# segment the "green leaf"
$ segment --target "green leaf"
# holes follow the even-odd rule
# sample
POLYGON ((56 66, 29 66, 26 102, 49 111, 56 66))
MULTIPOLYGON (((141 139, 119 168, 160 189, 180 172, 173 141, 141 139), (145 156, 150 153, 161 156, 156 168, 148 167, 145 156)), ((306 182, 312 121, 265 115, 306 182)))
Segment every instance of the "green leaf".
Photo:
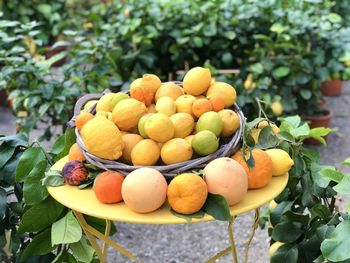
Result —
POLYGON ((312 92, 310 90, 306 89, 302 89, 300 92, 301 97, 306 100, 309 100, 311 98, 312 94, 312 92))
POLYGON ((272 225, 273 226, 274 226, 280 222, 281 220, 282 215, 289 210, 290 210, 293 204, 293 202, 284 201, 279 203, 278 203, 277 207, 271 211, 270 216, 270 221, 272 225))
POLYGON ((62 150, 62 151, 59 152, 56 157, 55 160, 58 160, 62 158, 68 154, 69 152, 70 147, 75 143, 76 143, 76 137, 74 128, 67 128, 64 135, 64 146, 62 150))
POLYGON ((345 175, 341 172, 337 170, 336 171, 334 167, 329 168, 329 166, 325 166, 319 173, 322 177, 335 182, 339 183, 343 180, 344 176, 345 175))
POLYGON ((273 24, 270 28, 271 31, 279 34, 283 32, 289 28, 285 26, 283 26, 283 25, 279 23, 274 23, 276 24, 273 24))
POLYGON ((341 163, 343 165, 350 166, 350 157, 348 158, 341 163))
POLYGON ((71 211, 69 211, 66 215, 58 221, 57 221, 52 225, 51 234, 52 245, 61 244, 65 244, 78 242, 81 239, 82 235, 82 231, 81 227, 71 211))
POLYGON ((292 222, 288 221, 286 222, 282 222, 274 226, 272 233, 272 238, 277 241, 279 241, 285 243, 291 243, 296 241, 304 232, 302 229, 302 224, 298 222, 292 222))
POLYGON ((321 249, 323 256, 327 259, 331 261, 337 262, 345 260, 350 258, 350 250, 348 249, 350 246, 350 238, 349 240, 350 232, 350 221, 343 221, 336 227, 334 231, 331 235, 329 239, 325 239, 321 244, 321 249))
POLYGON ((48 164, 46 160, 43 160, 37 164, 29 174, 25 180, 23 188, 23 193, 24 199, 27 205, 33 205, 45 199, 48 195, 48 193, 46 187, 42 185, 41 179, 42 179, 45 173, 48 164))
POLYGON ((293 137, 298 138, 304 136, 308 136, 310 132, 309 124, 305 123, 304 124, 300 126, 297 128, 292 129, 290 132, 290 133, 293 137))
POLYGON ((187 222, 191 222, 192 220, 192 218, 201 218, 205 215, 204 211, 201 210, 195 213, 187 215, 178 213, 172 209, 170 209, 170 212, 175 216, 186 220, 187 222))
POLYGON ((329 13, 328 16, 328 20, 333 23, 340 23, 342 21, 342 17, 336 13, 329 13))
POLYGON ((42 180, 42 185, 47 186, 59 186, 64 185, 64 179, 61 172, 60 171, 50 170, 46 172, 45 171, 45 176, 42 180))
POLYGON ((15 151, 15 147, 11 147, 8 143, 2 143, 4 144, 0 145, 0 168, 4 166, 11 158, 15 151))
POLYGON ((253 72, 251 73, 256 73, 258 75, 263 73, 264 69, 263 65, 260 63, 254 63, 256 64, 252 64, 249 68, 249 71, 253 72))
POLYGON ((34 255, 44 255, 48 253, 54 249, 54 248, 51 244, 51 233, 50 229, 46 229, 46 230, 35 236, 28 246, 25 249, 20 260, 25 261, 29 256, 34 255))
POLYGON ((311 165, 311 172, 312 178, 317 185, 322 188, 326 188, 329 184, 330 180, 327 178, 321 175, 321 170, 324 169, 322 166, 317 163, 312 162, 311 165))
MULTIPOLYGON (((92 217, 93 216, 84 215, 84 217, 86 221, 89 225, 93 227, 97 230, 102 233, 104 233, 106 225, 106 220, 98 218, 92 217)), ((117 230, 114 224, 111 224, 111 229, 110 234, 111 236, 115 234, 117 231, 117 230)))
POLYGON ((28 209, 23 215, 18 231, 19 233, 32 232, 38 232, 49 226, 54 222, 55 222, 62 212, 63 210, 63 206, 52 198, 48 198, 40 203, 28 209))
POLYGON ((298 261, 298 248, 295 246, 288 244, 284 244, 283 246, 279 247, 277 251, 275 252, 271 258, 271 263, 282 263, 280 262, 287 263, 297 263, 298 261))
MULTIPOLYGON (((284 118, 279 118, 279 121, 280 119, 282 123, 281 125, 285 123, 288 123, 291 128, 295 128, 299 127, 300 123, 301 123, 301 119, 300 116, 296 115, 295 116, 291 116, 284 118)), ((288 131, 287 129, 286 131, 288 131)))
POLYGON ((232 40, 236 38, 236 33, 233 31, 226 31, 224 34, 224 35, 227 39, 232 40))
POLYGON ((350 193, 350 176, 344 176, 344 178, 340 181, 338 185, 337 185, 332 188, 340 194, 349 195, 350 193))
POLYGON ((276 147, 279 143, 279 139, 277 137, 273 132, 271 126, 266 126, 260 131, 258 140, 259 145, 261 145, 261 147, 265 149, 270 148, 276 147))
POLYGON ((194 45, 199 48, 201 48, 203 46, 203 42, 202 38, 201 38, 197 36, 196 35, 193 39, 194 45))
POLYGON ((282 66, 277 68, 272 71, 272 74, 274 78, 279 79, 288 75, 290 71, 289 67, 286 67, 282 66))
POLYGON ((328 221, 328 218, 332 215, 331 213, 327 207, 321 204, 316 204, 316 205, 310 208, 311 217, 311 221, 312 220, 317 217, 328 221))
POLYGON ((228 204, 225 198, 221 195, 208 193, 208 196, 204 205, 203 208, 204 211, 212 216, 217 220, 225 221, 229 221, 233 219, 232 218, 228 204))
POLYGON ((6 191, 2 188, 0 188, 0 222, 5 218, 7 205, 7 195, 6 191))
POLYGON ((38 163, 44 160, 46 160, 45 154, 43 152, 42 148, 38 147, 31 147, 24 151, 21 157, 16 170, 16 180, 17 182, 21 182, 25 181, 30 172, 32 171, 34 167, 36 167, 38 163))
POLYGON ((94 250, 90 244, 89 244, 85 238, 82 238, 79 242, 70 244, 70 248, 72 249, 73 255, 77 261, 86 263, 90 263, 93 257, 95 251, 94 250))

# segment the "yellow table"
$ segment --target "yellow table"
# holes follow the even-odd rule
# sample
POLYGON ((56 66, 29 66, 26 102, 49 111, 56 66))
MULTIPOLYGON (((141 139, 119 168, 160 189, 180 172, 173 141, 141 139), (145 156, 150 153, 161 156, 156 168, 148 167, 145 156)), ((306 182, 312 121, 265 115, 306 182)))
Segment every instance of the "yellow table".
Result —
MULTIPOLYGON (((146 214, 141 214, 131 211, 123 202, 116 204, 102 204, 96 198, 91 188, 81 190, 74 186, 66 185, 56 187, 48 187, 49 194, 60 203, 69 208, 72 209, 77 219, 100 259, 101 262, 105 262, 106 254, 106 244, 110 245, 131 259, 137 262, 142 262, 117 243, 109 239, 110 226, 112 221, 142 224, 179 224, 212 221, 216 219, 207 214, 201 218, 194 218, 189 222, 170 213, 169 205, 165 204, 159 209, 154 212, 146 214), (106 232, 103 234, 87 224, 82 214, 85 214, 106 220, 106 232), (104 241, 102 249, 98 246, 94 236, 104 241)), ((261 189, 253 190, 249 190, 244 200, 230 208, 231 215, 236 216, 255 209, 256 212, 252 235, 246 244, 248 248, 257 226, 257 221, 259 217, 259 208, 279 195, 285 187, 288 181, 288 174, 282 176, 274 177, 268 185, 261 189)), ((220 252, 206 262, 213 262, 220 257, 232 251, 235 262, 237 262, 237 256, 234 243, 232 231, 232 222, 229 222, 228 231, 231 246, 220 252)), ((52 170, 62 170, 64 164, 69 160, 66 156, 53 165, 52 170)))

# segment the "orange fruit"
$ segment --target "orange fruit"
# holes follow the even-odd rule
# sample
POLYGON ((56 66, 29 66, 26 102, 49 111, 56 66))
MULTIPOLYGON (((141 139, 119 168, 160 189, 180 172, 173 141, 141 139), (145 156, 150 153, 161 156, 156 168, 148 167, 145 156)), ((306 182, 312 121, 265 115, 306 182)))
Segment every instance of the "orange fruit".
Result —
POLYGON ((124 147, 122 151, 122 157, 123 161, 127 163, 131 163, 131 154, 132 150, 138 142, 142 141, 143 139, 140 135, 136 134, 128 133, 122 135, 122 139, 124 143, 124 147))
POLYGON ((167 183, 165 179, 162 174, 158 171, 154 169, 145 167, 137 169, 127 175, 122 185, 122 196, 125 203, 129 208, 136 212, 141 213, 146 213, 151 212, 158 209, 164 203, 166 199, 167 187, 167 183))
POLYGON ((175 101, 176 101, 177 98, 184 94, 184 93, 181 87, 172 82, 166 82, 168 83, 163 83, 157 91, 155 95, 155 101, 162 97, 169 97, 175 101))
MULTIPOLYGON (((273 169, 271 157, 267 153, 260 149, 253 149, 252 152, 255 164, 251 169, 244 160, 242 155, 242 151, 240 148, 231 158, 240 163, 245 170, 245 171, 248 176, 248 189, 256 189, 261 188, 265 186, 269 183, 272 178, 273 169)), ((249 158, 248 152, 246 158, 249 158)))
POLYGON ((208 97, 214 94, 218 94, 224 97, 225 103, 225 107, 229 107, 233 105, 236 101, 236 98, 237 96, 235 88, 229 84, 224 82, 214 82, 209 88, 206 93, 207 97, 208 97))
POLYGON ((224 96, 223 96, 219 94, 213 94, 209 96, 208 97, 208 98, 212 106, 212 110, 216 112, 221 111, 225 106, 225 101, 224 96))
POLYGON ((154 94, 150 88, 146 86, 138 86, 130 90, 130 93, 131 97, 139 101, 144 103, 147 106, 151 105, 153 101, 154 97, 154 94))
POLYGON ((149 87, 154 95, 160 87, 162 83, 158 76, 157 76, 153 74, 144 74, 141 79, 141 86, 149 87))
POLYGON ((90 120, 94 118, 94 115, 88 112, 82 111, 84 112, 82 112, 76 117, 75 124, 79 131, 80 130, 81 130, 86 123, 90 120))
POLYGON ((68 156, 69 161, 77 160, 78 161, 82 161, 86 160, 85 156, 84 156, 79 147, 77 144, 78 143, 74 143, 70 148, 68 156))
POLYGON ((199 98, 201 99, 197 99, 192 105, 192 111, 195 116, 199 118, 203 113, 208 112, 212 110, 212 106, 209 100, 205 98, 199 98))
POLYGON ((104 172, 99 174, 94 181, 93 190, 97 199, 102 203, 110 204, 113 203, 117 203, 121 201, 122 201, 122 196, 121 191, 124 178, 120 173, 110 171, 106 171, 104 172))
POLYGON ((203 206, 206 200, 208 193, 207 185, 203 179, 199 176, 193 173, 184 173, 175 177, 170 183, 168 187, 167 194, 168 201, 171 207, 175 212, 183 214, 192 214, 198 212, 203 206))
POLYGON ((206 92, 210 85, 211 81, 211 75, 210 70, 202 67, 195 67, 191 69, 185 74, 183 81, 183 88, 186 94, 195 95, 199 95, 206 92))
POLYGON ((245 196, 247 192, 248 188, 248 178, 244 169, 238 162, 230 158, 225 157, 221 157, 214 160, 207 164, 204 170, 204 179, 207 184, 209 193, 218 194, 224 196, 227 201, 228 205, 231 206, 241 201, 245 196))

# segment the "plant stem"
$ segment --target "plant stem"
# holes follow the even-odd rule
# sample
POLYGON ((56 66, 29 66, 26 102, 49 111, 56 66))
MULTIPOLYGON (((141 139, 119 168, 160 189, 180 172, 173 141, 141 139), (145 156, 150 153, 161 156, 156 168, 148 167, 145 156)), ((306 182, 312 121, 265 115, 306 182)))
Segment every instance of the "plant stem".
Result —
POLYGON ((234 220, 231 220, 228 225, 228 231, 230 243, 233 257, 234 263, 238 263, 238 259, 237 254, 235 243, 233 231, 232 227, 233 221, 234 220))
POLYGON ((250 245, 253 238, 255 234, 256 228, 257 230, 260 214, 260 208, 256 208, 258 209, 255 209, 255 213, 254 220, 252 227, 252 231, 246 243, 245 248, 245 257, 244 262, 247 263, 248 263, 248 258, 250 245))

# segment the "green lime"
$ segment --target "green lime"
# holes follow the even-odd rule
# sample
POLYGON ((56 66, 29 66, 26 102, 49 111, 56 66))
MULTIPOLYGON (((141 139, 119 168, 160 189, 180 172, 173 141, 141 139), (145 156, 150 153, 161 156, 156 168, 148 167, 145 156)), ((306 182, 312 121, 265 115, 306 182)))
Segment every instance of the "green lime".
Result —
POLYGON ((197 154, 203 156, 209 155, 217 150, 219 146, 219 141, 217 137, 216 137, 214 133, 208 130, 204 130, 199 132, 195 134, 192 140, 192 147, 197 154))

